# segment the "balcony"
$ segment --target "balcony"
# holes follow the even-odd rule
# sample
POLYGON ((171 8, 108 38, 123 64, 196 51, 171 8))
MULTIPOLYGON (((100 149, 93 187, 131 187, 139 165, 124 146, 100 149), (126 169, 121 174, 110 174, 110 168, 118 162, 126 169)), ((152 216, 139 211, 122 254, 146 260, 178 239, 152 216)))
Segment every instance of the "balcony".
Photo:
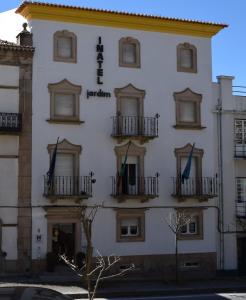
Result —
POLYGON ((237 201, 236 204, 236 216, 239 218, 246 218, 246 201, 237 201))
POLYGON ((7 134, 11 133, 14 134, 20 132, 22 128, 22 115, 18 113, 6 113, 0 112, 0 134, 7 134))
POLYGON ((117 198, 119 202, 122 202, 128 199, 136 199, 142 201, 140 202, 144 202, 154 198, 158 197, 158 177, 159 175, 157 173, 156 177, 125 177, 119 176, 111 177, 112 179, 112 192, 111 196, 117 198))
POLYGON ((157 113, 155 117, 130 116, 116 116, 112 117, 113 123, 113 130, 111 136, 118 139, 121 143, 122 140, 132 138, 140 140, 143 143, 151 139, 158 137, 158 120, 159 116, 157 113))
POLYGON ((198 199, 200 201, 205 201, 209 199, 217 196, 217 177, 213 177, 191 178, 184 180, 184 183, 182 183, 181 177, 175 178, 177 177, 173 177, 172 179, 173 185, 173 189, 172 196, 177 198, 181 201, 183 201, 188 198, 198 199))
POLYGON ((48 182, 48 176, 44 175, 44 197, 49 198, 52 202, 61 199, 69 199, 80 200, 87 199, 92 196, 92 184, 95 183, 95 179, 92 178, 92 176, 54 176, 51 182, 48 182))

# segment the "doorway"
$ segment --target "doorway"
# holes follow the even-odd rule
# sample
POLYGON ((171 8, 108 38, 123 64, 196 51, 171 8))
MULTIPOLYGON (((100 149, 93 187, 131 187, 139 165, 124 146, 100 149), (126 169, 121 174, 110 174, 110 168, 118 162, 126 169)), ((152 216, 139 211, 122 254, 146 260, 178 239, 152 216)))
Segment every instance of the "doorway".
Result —
POLYGON ((242 238, 238 238, 237 240, 238 258, 238 267, 239 275, 246 275, 246 237, 242 238))
POLYGON ((75 223, 71 223, 63 224, 57 223, 59 224, 53 224, 52 227, 52 252, 58 256, 60 255, 64 255, 70 260, 74 259, 75 255, 75 223))

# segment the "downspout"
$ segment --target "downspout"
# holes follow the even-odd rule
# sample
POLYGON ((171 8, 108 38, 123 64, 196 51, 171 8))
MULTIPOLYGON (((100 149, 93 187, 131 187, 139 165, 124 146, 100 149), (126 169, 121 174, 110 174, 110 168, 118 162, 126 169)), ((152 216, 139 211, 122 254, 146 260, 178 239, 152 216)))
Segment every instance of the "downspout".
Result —
POLYGON ((222 112, 221 85, 219 80, 219 95, 217 107, 217 127, 218 149, 218 171, 219 187, 218 200, 218 204, 220 212, 219 231, 219 245, 220 261, 219 265, 221 270, 225 269, 224 268, 224 219, 223 190, 223 153, 222 132, 222 112))

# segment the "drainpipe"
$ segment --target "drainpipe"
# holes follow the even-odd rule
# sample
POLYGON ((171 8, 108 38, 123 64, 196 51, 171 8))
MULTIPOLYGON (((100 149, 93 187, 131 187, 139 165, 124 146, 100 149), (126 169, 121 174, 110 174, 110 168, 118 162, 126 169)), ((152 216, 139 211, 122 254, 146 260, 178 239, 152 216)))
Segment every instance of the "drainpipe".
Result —
POLYGON ((222 102, 221 95, 222 97, 220 79, 218 79, 219 83, 219 96, 217 104, 217 128, 218 150, 217 149, 218 156, 218 175, 219 187, 218 200, 218 204, 220 212, 219 231, 219 263, 220 271, 224 269, 224 219, 224 215, 223 194, 223 155, 222 134, 222 102))

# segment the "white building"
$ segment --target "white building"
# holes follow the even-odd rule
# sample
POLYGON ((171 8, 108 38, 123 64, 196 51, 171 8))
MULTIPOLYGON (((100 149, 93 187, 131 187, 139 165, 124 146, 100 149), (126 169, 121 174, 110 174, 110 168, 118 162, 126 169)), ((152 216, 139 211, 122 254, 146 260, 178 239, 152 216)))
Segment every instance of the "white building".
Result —
POLYGON ((173 276, 175 261, 175 238, 166 221, 174 213, 184 210, 193 217, 188 225, 183 226, 179 238, 179 268, 185 276, 207 277, 215 274, 216 269, 237 269, 236 234, 221 235, 218 231, 218 217, 222 202, 217 196, 221 188, 217 188, 220 176, 217 141, 218 141, 216 112, 219 87, 211 81, 211 38, 227 25, 80 8, 49 4, 24 2, 16 11, 27 19, 32 32, 35 51, 33 60, 32 171, 32 268, 37 269, 44 267, 47 252, 64 252, 71 258, 84 251, 85 239, 80 222, 80 206, 102 205, 93 223, 93 246, 104 255, 116 254, 122 256, 122 267, 134 261, 136 267, 135 274, 163 275, 167 278, 173 276), (46 174, 59 136, 54 178, 49 185, 46 174), (190 177, 181 182, 181 176, 192 148, 194 143, 190 177), (117 173, 124 175, 119 179, 117 173), (122 164, 126 167, 123 173, 122 164))
POLYGON ((221 241, 221 261, 225 269, 233 270, 238 269, 239 274, 245 274, 246 266, 245 254, 246 236, 246 225, 245 221, 246 213, 246 206, 245 189, 246 183, 245 160, 246 155, 245 148, 246 102, 245 92, 244 87, 238 86, 233 87, 232 82, 235 77, 225 76, 218 76, 218 83, 214 83, 214 97, 218 99, 218 104, 215 113, 217 120, 219 171, 223 177, 220 194, 219 207, 221 213, 220 224, 221 231, 220 235, 221 241))

